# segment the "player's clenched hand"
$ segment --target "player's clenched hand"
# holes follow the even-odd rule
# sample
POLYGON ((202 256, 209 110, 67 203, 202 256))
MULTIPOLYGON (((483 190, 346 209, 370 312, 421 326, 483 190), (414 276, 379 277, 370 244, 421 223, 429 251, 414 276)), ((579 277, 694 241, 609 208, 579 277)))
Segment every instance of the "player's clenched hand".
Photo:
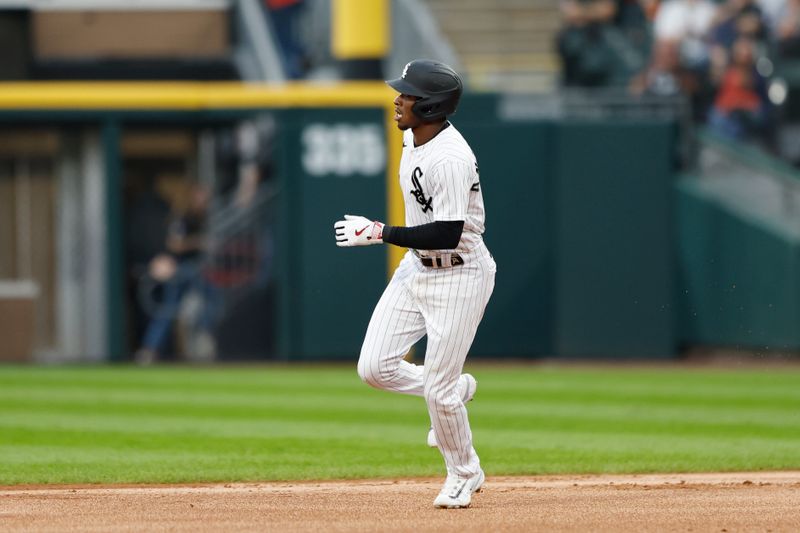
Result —
POLYGON ((337 221, 334 226, 337 246, 341 247, 360 246, 383 243, 382 238, 384 224, 378 221, 373 221, 361 216, 345 215, 344 220, 337 221))

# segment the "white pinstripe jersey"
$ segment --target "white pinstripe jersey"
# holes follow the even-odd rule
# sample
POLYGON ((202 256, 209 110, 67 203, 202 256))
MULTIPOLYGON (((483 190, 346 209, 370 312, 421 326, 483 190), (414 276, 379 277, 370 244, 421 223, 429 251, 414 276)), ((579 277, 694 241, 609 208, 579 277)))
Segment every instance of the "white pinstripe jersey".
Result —
POLYGON ((432 139, 419 147, 414 147, 413 132, 409 129, 404 132, 403 148, 399 171, 399 178, 405 204, 406 226, 416 226, 436 221, 465 221, 462 235, 456 250, 464 252, 471 250, 481 242, 484 230, 485 214, 477 163, 474 154, 466 141, 451 123, 432 139))

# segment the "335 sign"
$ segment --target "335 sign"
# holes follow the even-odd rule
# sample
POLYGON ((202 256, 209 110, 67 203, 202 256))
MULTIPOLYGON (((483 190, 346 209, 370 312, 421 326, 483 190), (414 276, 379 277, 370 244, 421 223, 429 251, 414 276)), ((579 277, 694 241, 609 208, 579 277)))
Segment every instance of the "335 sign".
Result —
POLYGON ((302 130, 301 139, 303 148, 302 155, 303 170, 310 175, 318 177, 333 175, 342 177, 356 175, 373 176, 383 174, 386 164, 386 149, 382 127, 377 124, 349 124, 343 123, 329 124, 315 123, 307 126, 302 130))

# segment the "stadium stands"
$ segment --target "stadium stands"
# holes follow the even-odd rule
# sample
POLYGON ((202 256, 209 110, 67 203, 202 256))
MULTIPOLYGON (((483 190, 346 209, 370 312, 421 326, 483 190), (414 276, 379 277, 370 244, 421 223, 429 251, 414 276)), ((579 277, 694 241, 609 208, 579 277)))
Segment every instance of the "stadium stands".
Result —
POLYGON ((558 64, 553 47, 554 38, 560 27, 560 21, 557 3, 543 0, 426 0, 444 33, 451 43, 464 65, 467 78, 473 89, 480 90, 525 91, 547 92, 554 90, 557 80, 558 64))

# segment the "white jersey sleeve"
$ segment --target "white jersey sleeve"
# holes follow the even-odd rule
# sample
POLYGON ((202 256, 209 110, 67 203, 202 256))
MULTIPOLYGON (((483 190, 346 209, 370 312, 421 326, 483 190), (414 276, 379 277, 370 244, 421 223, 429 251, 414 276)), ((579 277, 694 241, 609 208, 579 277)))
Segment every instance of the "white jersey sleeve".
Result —
POLYGON ((446 160, 436 165, 432 170, 432 180, 433 212, 435 221, 465 221, 467 216, 467 209, 469 202, 470 189, 473 184, 471 165, 464 161, 456 160, 446 160))

